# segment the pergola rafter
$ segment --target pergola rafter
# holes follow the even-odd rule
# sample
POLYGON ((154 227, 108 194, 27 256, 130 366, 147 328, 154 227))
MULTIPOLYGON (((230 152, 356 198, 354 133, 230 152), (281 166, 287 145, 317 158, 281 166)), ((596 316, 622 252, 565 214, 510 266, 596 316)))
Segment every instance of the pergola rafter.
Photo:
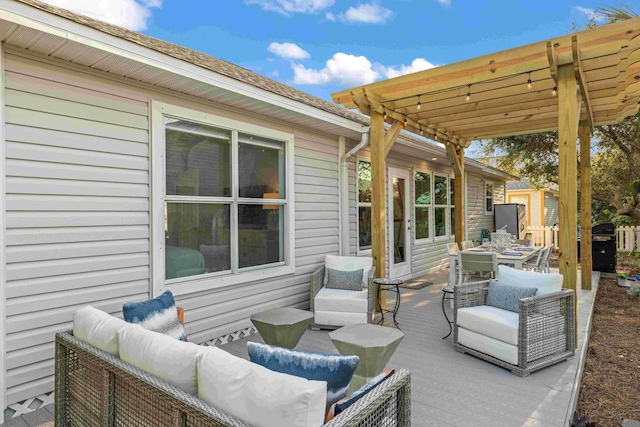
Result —
MULTIPOLYGON (((471 140, 554 131, 558 131, 560 165, 560 240, 566 242, 576 241, 577 214, 576 143, 579 127, 583 163, 590 144, 588 136, 595 126, 618 123, 626 117, 637 113, 640 88, 640 17, 564 36, 354 88, 332 94, 333 101, 348 108, 356 108, 371 118, 371 143, 378 151, 372 157, 372 174, 377 176, 373 183, 372 215, 374 220, 372 251, 378 274, 382 275, 386 270, 385 258, 384 161, 389 151, 384 146, 384 123, 402 123, 392 127, 393 135, 401 129, 444 143, 455 177, 454 195, 456 210, 455 226, 457 243, 464 239, 464 149, 471 140), (379 191, 374 190, 377 183, 383 186, 379 191)), ((561 244, 560 270, 565 279, 565 286, 577 289, 575 244, 561 244)), ((591 191, 590 180, 582 180, 582 197, 590 197, 591 191)), ((591 251, 591 242, 583 242, 583 251, 591 251)), ((587 287, 587 278, 583 278, 583 287, 587 287)))

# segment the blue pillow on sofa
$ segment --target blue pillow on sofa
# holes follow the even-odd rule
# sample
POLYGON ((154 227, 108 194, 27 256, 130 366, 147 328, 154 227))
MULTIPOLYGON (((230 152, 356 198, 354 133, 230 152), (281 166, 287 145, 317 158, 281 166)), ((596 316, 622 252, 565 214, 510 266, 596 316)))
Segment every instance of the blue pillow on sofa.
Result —
POLYGON ((538 289, 534 287, 529 288, 525 287, 502 284, 499 281, 491 280, 487 294, 486 305, 491 306, 518 313, 519 311, 519 303, 520 299, 535 296, 538 289))
POLYGON ((338 400, 345 396, 359 361, 359 356, 346 356, 296 350, 292 350, 260 343, 247 342, 247 350, 251 362, 261 365, 273 371, 284 373, 312 380, 327 381, 327 407, 338 400))
POLYGON ((393 369, 389 369, 374 378, 352 393, 353 394, 333 404, 327 413, 326 422, 330 421, 364 396, 389 377, 394 374, 395 370, 393 369))
POLYGON ((125 302, 123 305, 123 316, 125 321, 132 323, 139 324, 146 329, 156 332, 162 333, 183 341, 187 340, 183 325, 178 319, 174 298, 170 290, 166 290, 163 294, 153 299, 141 302, 125 302))

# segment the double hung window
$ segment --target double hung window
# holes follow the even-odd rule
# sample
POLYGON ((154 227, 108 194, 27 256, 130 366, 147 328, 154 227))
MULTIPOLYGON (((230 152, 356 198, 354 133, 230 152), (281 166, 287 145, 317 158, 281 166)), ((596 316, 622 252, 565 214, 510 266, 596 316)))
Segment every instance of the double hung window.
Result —
POLYGON ((485 187, 484 191, 485 195, 484 200, 485 198, 485 214, 487 215, 491 215, 493 214, 494 190, 494 183, 485 181, 485 187))
POLYGON ((431 227, 432 204, 431 173, 416 172, 414 173, 415 215, 415 240, 428 239, 432 236, 431 227))
POLYGON ((441 175, 434 173, 416 171, 414 174, 414 207, 415 225, 414 230, 416 242, 447 238, 451 235, 455 234, 454 222, 455 216, 455 210, 453 198, 454 179, 446 175, 441 175))
POLYGON ((358 160, 357 165, 357 187, 358 191, 357 198, 358 220, 358 251, 370 250, 372 238, 371 233, 371 163, 369 162, 358 160))

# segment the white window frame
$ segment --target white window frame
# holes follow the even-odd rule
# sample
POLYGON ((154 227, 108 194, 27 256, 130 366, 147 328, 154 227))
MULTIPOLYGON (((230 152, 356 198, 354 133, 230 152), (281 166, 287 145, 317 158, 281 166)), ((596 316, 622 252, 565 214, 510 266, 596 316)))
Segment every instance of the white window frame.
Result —
POLYGON ((355 190, 356 212, 356 254, 359 256, 367 255, 371 255, 372 251, 372 248, 362 249, 360 247, 360 231, 359 227, 360 223, 359 218, 359 213, 360 207, 367 207, 372 208, 371 202, 359 202, 359 163, 363 162, 371 164, 371 161, 372 160, 360 157, 356 157, 355 178, 355 190))
POLYGON ((433 239, 434 241, 449 240, 450 238, 450 209, 451 205, 450 196, 450 180, 449 182, 450 175, 445 173, 440 173, 434 172, 433 175, 432 185, 433 191, 432 203, 433 207, 433 221, 432 225, 433 239), (446 190, 447 204, 440 204, 436 205, 435 200, 435 180, 436 176, 442 178, 446 179, 446 190), (436 226, 435 221, 435 214, 436 208, 445 208, 445 234, 441 236, 436 236, 435 230, 436 226))
POLYGON ((454 195, 453 193, 454 189, 452 185, 452 180, 455 181, 455 176, 453 175, 449 175, 448 185, 450 187, 448 192, 449 196, 449 207, 448 211, 449 231, 449 236, 453 238, 455 238, 455 232, 453 224, 451 224, 451 210, 455 208, 455 204, 454 195))
POLYGON ((493 215, 494 211, 493 212, 493 208, 495 205, 495 189, 496 187, 494 182, 490 181, 485 181, 484 186, 484 190, 482 199, 483 201, 483 210, 485 215, 493 215), (491 199, 492 201, 491 210, 486 210, 487 203, 487 199, 491 199), (492 190, 491 193, 491 197, 487 197, 487 186, 490 185, 492 190))
POLYGON ((412 174, 413 178, 412 186, 413 192, 412 196, 413 218, 413 238, 416 245, 418 245, 433 242, 435 237, 434 212, 433 183, 434 183, 432 171, 427 171, 418 169, 414 169, 412 174), (431 203, 428 205, 415 203, 416 192, 415 181, 415 173, 420 173, 429 176, 430 182, 430 199, 431 203), (417 238, 416 234, 417 228, 417 221, 415 211, 417 206, 428 209, 429 227, 429 237, 425 238, 417 238))
MULTIPOLYGON (((267 128, 228 118, 151 100, 151 207, 152 291, 154 297, 160 295, 165 289, 170 288, 174 295, 181 295, 236 285, 241 283, 256 282, 293 274, 295 270, 294 173, 294 139, 293 134, 267 128), (232 194, 236 195, 238 186, 237 133, 247 133, 281 141, 285 144, 285 172, 286 198, 281 203, 284 207, 284 263, 245 268, 223 273, 211 273, 174 279, 165 280, 164 246, 165 242, 164 228, 165 214, 164 210, 166 181, 165 170, 165 120, 166 116, 232 130, 234 141, 232 153, 232 194)), ((238 232, 235 226, 238 205, 243 199, 237 198, 232 202, 231 215, 231 258, 237 257, 238 245, 238 232)), ((269 204, 277 204, 277 200, 269 200, 269 204)))

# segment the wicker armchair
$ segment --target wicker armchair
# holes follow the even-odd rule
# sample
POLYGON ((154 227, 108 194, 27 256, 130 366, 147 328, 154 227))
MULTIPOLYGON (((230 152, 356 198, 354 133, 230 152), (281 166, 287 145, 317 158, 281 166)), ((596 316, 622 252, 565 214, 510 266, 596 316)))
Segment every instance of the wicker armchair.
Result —
MULTIPOLYGON (((454 340, 456 349, 461 352, 470 354, 510 370, 517 375, 524 377, 537 370, 567 359, 575 355, 574 310, 574 291, 567 290, 521 299, 519 303, 519 313, 517 313, 517 344, 504 342, 497 337, 485 336, 458 326, 460 310, 471 307, 485 306, 489 287, 489 281, 485 281, 456 286, 454 292, 454 340), (517 361, 514 365, 515 360, 506 361, 504 355, 517 351, 517 361)), ((496 324, 496 330, 500 327, 496 324)))
MULTIPOLYGON (((324 286, 324 281, 325 267, 323 266, 312 272, 310 283, 310 311, 315 314, 316 310, 315 298, 324 286)), ((366 312, 366 323, 372 323, 374 318, 375 310, 374 300, 375 296, 375 284, 372 282, 375 277, 375 267, 372 267, 367 281, 368 285, 366 292, 367 305, 366 312)), ((327 329, 336 329, 346 325, 342 324, 326 324, 329 322, 317 323, 315 321, 310 326, 312 330, 327 329)), ((340 292, 352 292, 356 295, 366 291, 356 292, 358 291, 337 291, 340 292)))

